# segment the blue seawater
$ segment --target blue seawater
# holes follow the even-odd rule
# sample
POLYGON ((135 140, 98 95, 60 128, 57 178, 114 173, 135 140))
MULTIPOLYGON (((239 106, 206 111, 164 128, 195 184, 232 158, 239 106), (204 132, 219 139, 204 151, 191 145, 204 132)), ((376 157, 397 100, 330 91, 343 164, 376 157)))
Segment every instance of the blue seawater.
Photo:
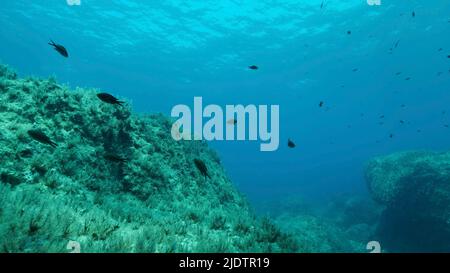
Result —
MULTIPOLYGON (((202 97, 204 105, 215 104, 225 109, 225 105, 279 105, 280 146, 275 152, 260 152, 260 141, 212 141, 207 144, 218 152, 222 165, 237 189, 247 197, 252 207, 260 214, 272 216, 279 226, 294 226, 295 219, 308 215, 329 221, 347 232, 345 239, 359 233, 358 229, 374 228, 384 214, 378 203, 372 204, 373 194, 368 186, 367 165, 374 158, 406 151, 449 151, 450 143, 450 4, 447 0, 381 0, 379 5, 370 5, 364 0, 261 0, 257 1, 227 0, 210 1, 90 0, 71 1, 66 0, 3 0, 0 4, 0 60, 17 71, 21 77, 55 78, 71 87, 97 88, 130 102, 134 113, 162 113, 169 117, 173 106, 184 104, 193 107, 194 97, 202 97), (51 40, 65 46, 70 58, 64 58, 47 44, 51 40), (351 212, 360 216, 372 214, 366 222, 351 223, 351 212), (288 138, 297 144, 295 148, 287 147, 288 138), (252 65, 258 66, 257 70, 248 69, 252 65)), ((407 239, 401 242, 389 241, 390 251, 450 251, 449 249, 417 248, 409 244, 407 239)), ((371 238, 362 238, 360 242, 383 239, 379 227, 371 238)), ((317 251, 345 251, 349 249, 329 247, 317 251)), ((308 228, 303 217, 299 229, 308 228)))

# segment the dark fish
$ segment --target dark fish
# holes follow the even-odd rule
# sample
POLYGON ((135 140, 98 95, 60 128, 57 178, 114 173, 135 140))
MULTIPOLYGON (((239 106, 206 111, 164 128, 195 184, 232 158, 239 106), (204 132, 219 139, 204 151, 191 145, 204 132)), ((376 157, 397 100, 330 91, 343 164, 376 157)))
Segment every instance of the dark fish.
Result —
POLYGON ((412 17, 415 17, 416 15, 415 11, 412 12, 412 17))
POLYGON ((290 139, 288 139, 288 147, 291 148, 295 148, 296 146, 294 142, 290 139))
POLYGON ((408 77, 404 79, 407 81, 411 80, 411 77, 408 77))
POLYGON ((323 107, 324 103, 325 102, 321 101, 320 100, 319 107, 323 107))
POLYGON ((249 69, 254 70, 258 70, 259 68, 259 67, 255 65, 252 65, 248 67, 249 69))
POLYGON ((356 68, 355 68, 351 71, 356 72, 360 69, 356 68))
POLYGON ((232 125, 236 125, 237 124, 237 120, 233 118, 231 120, 230 118, 227 122, 227 124, 232 125))
POLYGON ((445 124, 444 127, 449 128, 449 125, 447 124, 445 124))
POLYGON ((347 35, 351 35, 352 32, 349 30, 347 31, 347 35))
POLYGON ((127 161, 128 160, 124 158, 115 154, 110 153, 106 153, 105 155, 104 153, 104 158, 109 161, 119 163, 126 163, 127 161))
POLYGON ((404 104, 401 105, 402 109, 403 108, 407 106, 404 104))
POLYGON ((400 40, 399 40, 395 42, 394 46, 390 48, 390 54, 392 54, 392 51, 398 47, 400 40))
POLYGON ((382 115, 378 118, 382 119, 385 118, 385 117, 386 116, 382 115))
POLYGON ((115 105, 120 105, 121 107, 124 102, 119 100, 113 96, 107 93, 100 93, 96 95, 98 96, 97 97, 104 102, 107 103, 115 105))
POLYGON ((397 72, 396 75, 397 76, 401 75, 403 73, 401 72, 397 72))
POLYGON ((63 56, 67 58, 69 56, 68 53, 68 52, 64 46, 57 44, 56 44, 51 40, 48 44, 54 47, 55 50, 63 56))
POLYGON ((58 146, 58 145, 49 138, 46 134, 39 130, 29 130, 28 133, 31 138, 41 143, 49 145, 53 147, 54 148, 58 146))
POLYGON ((200 172, 205 178, 206 180, 207 176, 209 178, 211 178, 208 173, 208 170, 206 165, 202 160, 198 159, 194 159, 194 161, 195 165, 200 172))
POLYGON ((390 134, 389 137, 392 138, 395 136, 392 134, 390 134))
POLYGON ((404 124, 404 121, 402 120, 399 121, 401 122, 399 123, 404 124))
POLYGON ((447 58, 450 58, 450 55, 448 55, 447 58))
POLYGON ((443 51, 443 48, 439 48, 438 50, 439 52, 443 51))

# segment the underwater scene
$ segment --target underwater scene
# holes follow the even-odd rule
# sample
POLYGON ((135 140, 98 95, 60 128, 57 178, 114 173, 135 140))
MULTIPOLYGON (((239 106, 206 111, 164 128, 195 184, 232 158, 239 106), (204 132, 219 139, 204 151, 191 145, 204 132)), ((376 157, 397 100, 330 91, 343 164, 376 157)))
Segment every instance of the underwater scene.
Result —
POLYGON ((149 0, 1 0, 0 16, 0 253, 371 253, 450 252, 450 2, 446 0, 219 0, 215 1, 149 0))

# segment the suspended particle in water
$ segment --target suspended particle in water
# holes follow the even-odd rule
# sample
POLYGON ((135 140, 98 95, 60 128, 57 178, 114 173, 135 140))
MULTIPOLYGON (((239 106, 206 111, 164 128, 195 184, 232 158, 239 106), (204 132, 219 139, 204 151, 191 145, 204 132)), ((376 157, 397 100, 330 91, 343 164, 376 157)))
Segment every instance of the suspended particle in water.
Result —
POLYGON ((70 6, 72 6, 77 5, 77 6, 81 5, 81 0, 66 0, 67 4, 70 6))

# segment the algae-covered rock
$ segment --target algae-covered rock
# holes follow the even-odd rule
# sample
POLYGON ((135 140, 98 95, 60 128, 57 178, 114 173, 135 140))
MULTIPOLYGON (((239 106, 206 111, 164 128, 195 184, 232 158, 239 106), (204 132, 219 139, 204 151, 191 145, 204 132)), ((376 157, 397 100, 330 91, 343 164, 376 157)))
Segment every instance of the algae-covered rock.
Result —
MULTIPOLYGON (((275 210, 269 211, 282 231, 292 234, 297 240, 301 252, 338 253, 358 253, 367 252, 366 246, 369 241, 376 240, 377 236, 374 233, 380 212, 379 205, 375 204, 370 198, 364 198, 346 194, 333 196, 331 202, 316 206, 307 205, 301 198, 296 198, 290 197, 276 201, 277 207, 281 206, 280 210, 275 210)), ((267 208, 275 207, 267 203, 267 208)))
POLYGON ((369 163, 366 172, 366 176, 369 189, 374 199, 385 206, 383 217, 379 225, 379 232, 383 237, 387 245, 394 251, 450 251, 450 152, 444 153, 422 152, 402 152, 383 157, 376 158, 369 163))
MULTIPOLYGON (((300 252, 313 253, 360 253, 366 251, 365 244, 368 242, 365 237, 361 240, 357 240, 357 236, 353 236, 338 226, 333 222, 311 215, 306 214, 298 215, 293 215, 285 214, 275 218, 275 222, 280 226, 282 231, 293 234, 300 248, 300 252)), ((368 232, 369 228, 363 227, 362 230, 358 230, 359 237, 368 232)))
MULTIPOLYGON (((403 192, 410 185, 415 183, 410 178, 419 176, 426 177, 431 175, 433 179, 450 178, 450 153, 414 152, 401 152, 382 157, 376 158, 369 162, 366 171, 366 176, 370 192, 375 200, 382 203, 387 204, 395 200, 397 196, 403 192)), ((432 181, 428 180, 422 183, 429 183, 432 181)))
POLYGON ((81 89, 71 90, 52 79, 43 80, 31 78, 21 79, 4 66, 0 67, 0 252, 67 252, 66 246, 71 241, 80 242, 82 252, 259 252, 297 251, 295 242, 269 222, 255 217, 244 199, 236 190, 224 172, 218 156, 203 143, 195 141, 174 141, 170 135, 171 121, 162 115, 137 116, 131 113, 129 105, 122 106, 106 104, 97 98, 96 94, 100 92, 93 89, 81 89), (30 130, 38 130, 56 145, 49 145, 30 136, 30 130), (201 174, 194 164, 194 159, 200 159, 207 165, 209 178, 201 174))

